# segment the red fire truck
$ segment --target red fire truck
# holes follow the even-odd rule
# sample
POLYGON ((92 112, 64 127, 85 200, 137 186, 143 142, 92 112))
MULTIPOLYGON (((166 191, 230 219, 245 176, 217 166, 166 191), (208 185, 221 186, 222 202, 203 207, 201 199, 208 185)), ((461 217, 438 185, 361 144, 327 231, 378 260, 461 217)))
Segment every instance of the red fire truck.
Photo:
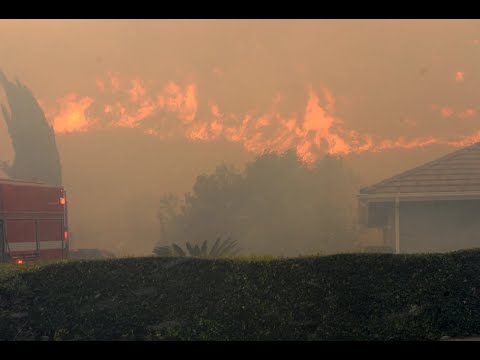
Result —
POLYGON ((68 255, 68 230, 66 193, 63 188, 40 183, 6 179, 0 179, 0 262, 21 264, 25 262, 39 260, 51 260, 66 259, 68 255))

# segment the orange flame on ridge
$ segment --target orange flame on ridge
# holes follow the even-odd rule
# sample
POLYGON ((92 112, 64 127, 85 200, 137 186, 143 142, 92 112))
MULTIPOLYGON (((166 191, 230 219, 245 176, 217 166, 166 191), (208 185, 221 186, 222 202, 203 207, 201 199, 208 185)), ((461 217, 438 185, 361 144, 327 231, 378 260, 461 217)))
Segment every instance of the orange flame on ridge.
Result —
MULTIPOLYGON (((308 95, 303 113, 282 115, 277 109, 282 102, 281 96, 273 99, 270 109, 264 113, 248 112, 240 116, 223 111, 218 104, 211 101, 203 106, 208 109, 201 115, 196 83, 190 83, 182 85, 170 80, 166 85, 155 93, 139 78, 121 82, 119 76, 109 73, 106 79, 96 79, 96 85, 102 95, 100 100, 95 100, 91 97, 72 94, 59 98, 53 106, 42 105, 45 109, 45 114, 57 134, 115 127, 141 128, 146 134, 160 138, 181 137, 197 141, 211 141, 222 138, 228 141, 240 143, 248 151, 256 153, 267 151, 283 152, 293 147, 301 158, 308 162, 314 161, 323 154, 344 154, 367 151, 377 152, 388 149, 401 148, 411 149, 436 144, 447 144, 451 146, 462 146, 480 139, 480 132, 454 140, 444 140, 431 137, 406 140, 402 135, 395 139, 383 139, 366 134, 362 134, 347 128, 342 119, 335 115, 335 98, 328 88, 321 89, 320 96, 311 85, 308 89, 308 95)), ((453 109, 432 105, 432 111, 439 111, 443 117, 450 117, 455 113, 453 109)), ((460 118, 468 118, 476 115, 475 109, 468 109, 455 115, 460 118)))
POLYGON ((455 80, 458 82, 460 82, 464 80, 464 75, 465 75, 463 71, 457 71, 455 74, 455 80))

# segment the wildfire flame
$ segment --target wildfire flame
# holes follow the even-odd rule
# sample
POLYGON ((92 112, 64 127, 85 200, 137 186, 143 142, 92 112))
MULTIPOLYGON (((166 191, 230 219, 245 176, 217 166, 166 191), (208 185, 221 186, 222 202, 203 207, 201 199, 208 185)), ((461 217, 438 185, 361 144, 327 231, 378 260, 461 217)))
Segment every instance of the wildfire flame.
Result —
MULTIPOLYGON (((451 146, 464 146, 480 139, 480 131, 454 141, 438 139, 433 137, 408 139, 401 136, 395 139, 386 139, 360 133, 348 128, 343 121, 335 112, 335 97, 330 89, 324 87, 317 92, 312 85, 307 88, 308 96, 300 113, 282 114, 278 109, 283 100, 281 96, 274 98, 269 110, 262 113, 252 111, 240 115, 230 113, 211 100, 206 104, 199 104, 198 87, 194 82, 180 84, 171 80, 156 92, 139 78, 124 82, 116 74, 108 73, 106 77, 96 79, 96 88, 100 94, 97 98, 71 93, 59 98, 54 104, 41 103, 47 118, 57 134, 86 131, 105 128, 118 127, 141 128, 146 134, 160 138, 181 137, 196 141, 209 141, 221 139, 242 144, 246 150, 256 153, 267 151, 283 151, 294 148, 299 156, 309 163, 315 160, 322 154, 344 154, 367 151, 381 151, 386 149, 403 148, 411 149, 436 144, 447 144, 451 146)), ((456 117, 464 119, 476 116, 476 110, 470 109, 456 112, 451 108, 433 105, 431 110, 436 111, 444 118, 456 117)), ((463 81, 464 72, 457 72, 455 76, 457 81, 463 81)), ((218 76, 224 75, 218 70, 218 76)))
POLYGON ((465 75, 463 71, 457 71, 455 74, 455 80, 458 82, 460 82, 464 80, 464 75, 465 75))

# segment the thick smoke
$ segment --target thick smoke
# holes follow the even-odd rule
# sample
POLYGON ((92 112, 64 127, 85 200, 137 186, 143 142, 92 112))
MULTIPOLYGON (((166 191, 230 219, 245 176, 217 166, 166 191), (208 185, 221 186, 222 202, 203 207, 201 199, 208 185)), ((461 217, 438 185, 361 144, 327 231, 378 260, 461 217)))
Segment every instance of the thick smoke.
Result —
POLYGON ((62 181, 60 160, 53 129, 48 123, 43 112, 31 91, 24 85, 19 82, 14 83, 8 80, 4 73, 0 70, 0 85, 4 88, 9 108, 2 104, 1 107, 15 153, 14 163, 10 165, 3 161, 2 167, 10 178, 16 179, 40 181, 54 185, 61 185, 62 181))
MULTIPOLYGON (((109 248, 119 252, 147 254, 159 239, 159 224, 155 216, 161 195, 170 192, 181 194, 191 190, 197 175, 215 172, 215 166, 223 161, 241 166, 266 149, 292 149, 320 159, 326 148, 341 154, 343 149, 352 150, 345 157, 345 163, 361 175, 363 187, 480 139, 480 117, 476 87, 480 79, 480 22, 476 20, 1 20, 0 25, 0 50, 3 68, 7 74, 18 74, 34 90, 49 123, 55 127, 62 164, 64 184, 69 191, 71 228, 79 246, 109 248)), ((0 135, 1 158, 6 159, 8 139, 4 130, 0 135)))

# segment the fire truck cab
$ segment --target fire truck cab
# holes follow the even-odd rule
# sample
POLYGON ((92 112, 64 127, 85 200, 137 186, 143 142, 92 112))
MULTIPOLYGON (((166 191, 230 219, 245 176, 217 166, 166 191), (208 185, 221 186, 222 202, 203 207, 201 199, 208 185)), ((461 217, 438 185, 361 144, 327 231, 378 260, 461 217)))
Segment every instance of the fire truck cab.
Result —
POLYGON ((21 264, 25 262, 40 260, 56 260, 68 258, 68 233, 66 193, 63 188, 36 182, 31 182, 7 179, 0 179, 0 263, 14 263, 21 264))

